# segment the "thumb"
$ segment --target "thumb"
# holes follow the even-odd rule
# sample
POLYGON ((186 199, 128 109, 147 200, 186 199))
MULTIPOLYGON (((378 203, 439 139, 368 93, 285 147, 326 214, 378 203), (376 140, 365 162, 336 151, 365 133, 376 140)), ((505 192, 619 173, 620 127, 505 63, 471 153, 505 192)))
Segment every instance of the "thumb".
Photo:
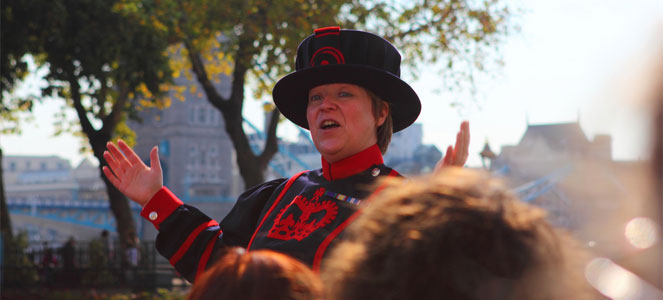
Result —
POLYGON ((162 172, 160 164, 160 162, 158 154, 158 150, 157 146, 154 146, 151 151, 150 154, 150 165, 151 169, 155 171, 160 173, 162 172))

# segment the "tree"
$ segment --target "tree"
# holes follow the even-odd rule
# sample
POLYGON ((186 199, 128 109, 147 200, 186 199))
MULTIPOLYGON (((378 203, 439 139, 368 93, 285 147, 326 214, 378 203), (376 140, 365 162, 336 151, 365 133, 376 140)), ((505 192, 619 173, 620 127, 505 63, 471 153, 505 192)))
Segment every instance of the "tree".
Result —
POLYGON ((0 22, 2 26, 0 29, 2 34, 0 41, 2 52, 0 56, 0 67, 2 71, 0 77, 0 85, 3 100, 0 107, 0 111, 5 112, 10 105, 9 102, 8 92, 12 90, 15 84, 24 78, 28 71, 28 64, 22 58, 32 49, 36 48, 38 43, 28 32, 32 28, 36 25, 31 18, 27 18, 32 10, 36 9, 34 1, 27 1, 20 6, 15 5, 14 1, 3 1, 1 5, 0 22))
MULTIPOLYGON (((76 111, 81 129, 88 141, 94 155, 99 161, 100 168, 107 164, 102 156, 107 143, 120 132, 128 132, 124 120, 141 105, 152 103, 165 105, 158 97, 163 91, 162 84, 170 80, 171 73, 165 51, 167 44, 165 38, 148 26, 141 24, 140 20, 118 13, 114 6, 117 1, 79 0, 75 1, 59 0, 50 1, 39 0, 13 1, 3 1, 3 11, 24 11, 30 7, 29 13, 3 23, 3 31, 10 30, 29 24, 24 33, 30 42, 20 46, 25 48, 24 54, 31 54, 39 65, 49 69, 45 77, 48 84, 42 91, 42 97, 53 96, 62 99, 76 111)), ((101 175, 105 182, 112 212, 115 218, 121 243, 125 243, 135 231, 135 225, 127 199, 101 175)), ((15 43, 25 42, 22 38, 15 43)))
POLYGON ((511 28, 509 7, 497 0, 437 0, 397 1, 393 0, 353 1, 332 0, 316 1, 309 0, 253 1, 237 0, 221 1, 199 0, 192 1, 174 0, 122 0, 121 9, 127 14, 143 18, 144 22, 166 33, 171 43, 184 45, 179 53, 189 61, 181 66, 190 70, 203 88, 209 102, 220 111, 224 118, 227 132, 233 142, 240 172, 246 186, 252 186, 263 182, 263 174, 269 161, 277 151, 276 131, 280 114, 275 108, 271 113, 265 146, 260 154, 253 154, 242 125, 242 109, 245 98, 245 87, 250 84, 257 98, 270 90, 279 77, 291 71, 298 43, 316 28, 337 24, 345 28, 359 28, 375 32, 394 42, 399 50, 403 51, 404 63, 411 67, 442 61, 444 70, 454 70, 458 78, 472 80, 472 70, 481 70, 490 53, 487 48, 496 47, 511 28), (211 71, 210 65, 224 61, 231 66, 231 93, 224 98, 212 82, 219 79, 219 72, 211 71), (458 62, 467 63, 472 67, 464 74, 458 62), (222 59, 215 58, 217 53, 223 53, 222 59))
MULTIPOLYGON (((13 99, 9 96, 17 83, 24 79, 28 72, 28 64, 22 59, 36 43, 28 37, 27 30, 35 24, 28 22, 22 22, 21 26, 12 26, 27 16, 32 8, 27 5, 19 7, 14 7, 4 0, 1 4, 0 21, 0 30, 2 38, 0 42, 1 49, 0 54, 0 87, 2 100, 0 104, 0 119, 2 123, 0 129, 0 134, 19 132, 18 112, 32 110, 32 99, 13 99)), ((11 241, 13 241, 11 224, 4 191, 2 160, 2 151, 0 148, 0 231, 3 241, 3 253, 7 253, 11 241)))
POLYGON ((7 253, 8 248, 7 246, 8 242, 12 239, 12 230, 11 223, 9 218, 9 214, 4 191, 4 183, 2 175, 2 160, 3 158, 2 151, 0 148, 0 236, 2 237, 2 241, 3 249, 0 249, 3 253, 7 253))

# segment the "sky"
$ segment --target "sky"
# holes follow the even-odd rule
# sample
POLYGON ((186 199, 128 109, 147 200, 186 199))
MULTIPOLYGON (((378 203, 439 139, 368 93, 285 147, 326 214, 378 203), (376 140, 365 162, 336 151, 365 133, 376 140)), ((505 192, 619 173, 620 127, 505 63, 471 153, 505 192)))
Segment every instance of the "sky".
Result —
MULTIPOLYGON (((444 82, 436 72, 423 70, 417 80, 404 76, 404 80, 412 85, 422 101, 423 110, 417 122, 424 125, 424 144, 434 144, 441 150, 454 143, 455 135, 462 120, 470 120, 471 141, 468 166, 480 166, 479 153, 487 141, 497 154, 504 145, 517 144, 529 124, 578 122, 590 141, 597 134, 608 134, 612 136, 613 158, 617 160, 647 159, 651 124, 644 93, 652 77, 649 72, 654 61, 663 59, 663 1, 657 0, 518 0, 509 2, 524 12, 515 19, 521 30, 509 36, 502 48, 504 66, 477 82, 478 93, 475 100, 468 99, 461 108, 452 108, 453 95, 433 92, 444 88, 444 82)), ((23 125, 22 135, 0 135, 0 145, 5 155, 55 155, 69 160, 75 167, 84 157, 79 151, 80 140, 69 135, 54 136, 54 114, 61 110, 62 101, 44 101, 34 108, 34 121, 23 125)), ((261 101, 246 101, 244 115, 255 124, 263 124, 261 101)), ((290 124, 280 127, 279 134, 289 136, 295 131, 290 124)), ((21 89, 25 92, 38 86, 38 82, 31 81, 21 89)), ((73 112, 69 111, 68 115, 74 118, 73 112)))

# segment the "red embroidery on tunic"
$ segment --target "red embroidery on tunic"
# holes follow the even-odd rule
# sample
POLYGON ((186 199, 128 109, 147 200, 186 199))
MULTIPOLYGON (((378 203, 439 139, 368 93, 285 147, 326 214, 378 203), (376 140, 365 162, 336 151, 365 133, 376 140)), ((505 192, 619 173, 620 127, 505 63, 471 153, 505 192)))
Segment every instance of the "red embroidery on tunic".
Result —
POLYGON ((326 188, 319 188, 314 194, 313 198, 309 200, 301 195, 297 195, 289 205, 282 209, 275 219, 273 227, 269 231, 267 237, 282 240, 289 240, 294 239, 300 241, 309 236, 312 232, 329 224, 335 219, 338 213, 338 205, 332 201, 320 201, 320 197, 324 194, 326 188))

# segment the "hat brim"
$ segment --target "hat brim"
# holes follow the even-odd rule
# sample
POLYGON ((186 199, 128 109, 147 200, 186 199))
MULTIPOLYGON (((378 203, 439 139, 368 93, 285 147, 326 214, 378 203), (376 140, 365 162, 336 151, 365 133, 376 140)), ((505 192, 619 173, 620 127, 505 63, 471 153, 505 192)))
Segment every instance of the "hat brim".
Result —
POLYGON ((339 64, 322 66, 300 70, 287 75, 277 82, 272 93, 275 104, 281 113, 291 121, 301 127, 309 129, 306 115, 309 90, 317 86, 334 83, 346 83, 358 85, 371 91, 389 104, 393 122, 393 132, 398 132, 415 122, 421 110, 421 103, 415 91, 406 83, 397 76, 380 69, 362 65, 339 64))

